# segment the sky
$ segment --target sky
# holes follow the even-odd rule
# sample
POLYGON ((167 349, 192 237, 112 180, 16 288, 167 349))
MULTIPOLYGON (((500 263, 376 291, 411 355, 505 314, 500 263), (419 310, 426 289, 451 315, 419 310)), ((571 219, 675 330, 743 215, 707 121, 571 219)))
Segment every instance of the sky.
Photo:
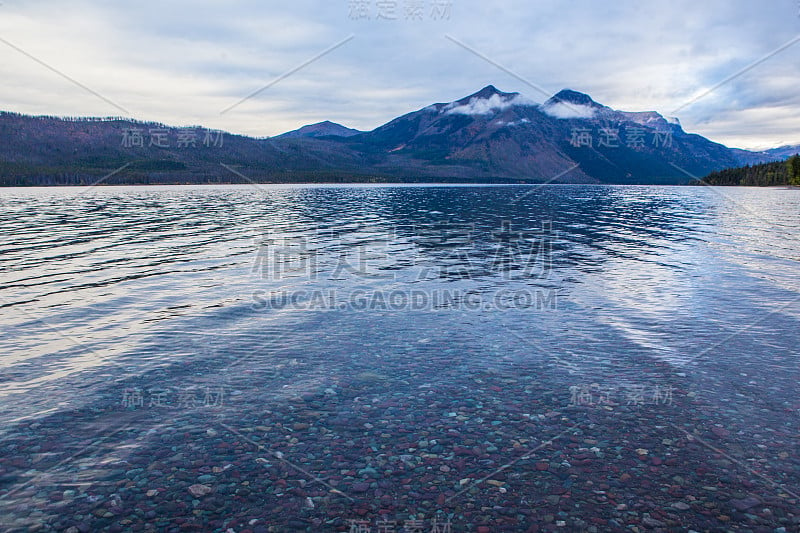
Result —
POLYGON ((394 118, 437 102, 451 102, 491 85, 541 103, 564 87, 587 93, 600 103, 625 111, 654 111, 679 118, 685 130, 734 147, 757 149, 800 143, 800 1, 796 0, 680 0, 664 1, 528 0, 286 0, 174 1, 0 0, 0 110, 40 115, 75 116, 122 116, 180 126, 197 125, 258 137, 272 136, 325 119, 368 131, 394 118))

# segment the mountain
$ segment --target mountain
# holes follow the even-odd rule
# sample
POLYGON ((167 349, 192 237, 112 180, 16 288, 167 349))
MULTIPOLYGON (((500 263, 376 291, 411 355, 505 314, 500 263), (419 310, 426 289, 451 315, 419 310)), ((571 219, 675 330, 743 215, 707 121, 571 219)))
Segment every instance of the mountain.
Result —
POLYGON ((469 179, 518 179, 522 177, 542 181, 566 171, 563 181, 590 182, 595 180, 580 169, 569 170, 574 164, 554 143, 552 128, 549 119, 537 109, 537 105, 518 94, 501 92, 491 85, 474 94, 451 103, 437 103, 395 119, 366 134, 349 138, 345 142, 357 151, 372 154, 377 170, 407 176, 423 172, 434 177, 458 176, 469 179))
POLYGON ((594 101, 589 95, 569 89, 563 89, 544 103, 543 108, 552 107, 561 104, 567 106, 580 106, 595 109, 610 109, 605 106, 603 106, 594 101))
POLYGON ((349 128, 330 121, 325 121, 310 125, 307 125, 295 130, 277 136, 274 138, 314 138, 330 136, 339 137, 348 137, 362 133, 361 131, 349 128))
POLYGON ((780 147, 766 150, 762 153, 764 153, 779 160, 783 160, 787 159, 792 156, 800 153, 800 145, 786 145, 780 147))
POLYGON ((105 184, 142 183, 219 183, 263 181, 285 182, 371 180, 376 178, 361 169, 363 162, 361 157, 340 144, 323 139, 258 139, 206 129, 198 126, 177 128, 157 123, 135 121, 122 118, 91 118, 67 119, 52 117, 33 117, 11 113, 0 113, 0 185, 63 185, 90 184, 100 181, 105 184))
POLYGON ((696 176, 703 176, 712 171, 740 165, 746 157, 761 162, 767 157, 757 154, 744 155, 700 136, 684 132, 677 119, 668 119, 655 112, 631 112, 617 111, 596 102, 588 95, 566 88, 539 106, 517 93, 506 93, 489 86, 474 94, 451 103, 438 103, 398 118, 366 134, 347 139, 346 144, 358 152, 382 155, 374 167, 389 173, 408 171, 443 176, 481 177, 495 179, 526 178, 535 181, 628 183, 686 183, 696 176))
POLYGON ((776 155, 731 149, 695 134, 685 133, 677 119, 665 117, 656 112, 628 112, 615 110, 594 101, 589 95, 565 88, 540 105, 517 93, 503 92, 490 85, 471 95, 451 102, 436 103, 392 120, 365 133, 330 122, 314 124, 267 140, 208 131, 200 127, 178 128, 120 118, 92 119, 65 119, 0 113, 0 185, 103 183, 174 183, 342 181, 444 181, 467 182, 486 181, 588 183, 688 183, 691 179, 721 169, 774 160, 776 155))

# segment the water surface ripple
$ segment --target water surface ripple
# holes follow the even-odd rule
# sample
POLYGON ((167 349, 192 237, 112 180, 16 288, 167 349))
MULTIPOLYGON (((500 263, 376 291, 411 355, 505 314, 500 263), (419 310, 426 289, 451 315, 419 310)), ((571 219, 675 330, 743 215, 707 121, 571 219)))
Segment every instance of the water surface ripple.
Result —
POLYGON ((448 517, 464 531, 486 524, 498 531, 526 531, 528 527, 621 530, 628 526, 719 528, 798 527, 800 407, 800 191, 779 189, 589 186, 262 186, 48 188, 0 190, 0 422, 0 529, 142 529, 149 519, 167 531, 181 526, 240 531, 251 523, 284 530, 344 531, 349 519, 361 517, 448 517), (198 501, 186 491, 202 475, 214 494, 198 501), (258 494, 242 488, 243 479, 260 475, 258 494), (668 487, 670 496, 654 494, 654 486, 668 487), (497 484, 472 484, 492 474, 497 484), (740 503, 757 497, 758 510, 740 503))

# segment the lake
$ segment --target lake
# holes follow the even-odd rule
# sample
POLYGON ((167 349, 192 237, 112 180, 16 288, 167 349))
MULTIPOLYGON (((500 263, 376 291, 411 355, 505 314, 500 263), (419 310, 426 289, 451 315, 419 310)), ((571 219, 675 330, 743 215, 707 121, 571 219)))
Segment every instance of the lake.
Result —
POLYGON ((633 186, 331 186, 206 186, 0 189, 0 307, 0 529, 14 531, 561 531, 697 530, 798 531, 800 521, 800 191, 779 189, 633 186))

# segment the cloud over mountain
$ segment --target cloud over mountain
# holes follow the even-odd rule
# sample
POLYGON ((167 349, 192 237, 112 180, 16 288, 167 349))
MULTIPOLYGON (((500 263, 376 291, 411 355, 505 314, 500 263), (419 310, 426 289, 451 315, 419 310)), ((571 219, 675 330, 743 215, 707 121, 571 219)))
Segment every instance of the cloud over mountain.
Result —
POLYGON ((594 117, 597 111, 592 107, 579 104, 571 104, 563 102, 557 102, 551 104, 543 105, 541 108, 544 113, 552 117, 559 119, 589 119, 594 117))
MULTIPOLYGON (((234 181, 244 176, 258 181, 404 181, 492 181, 630 183, 679 183, 688 181, 687 174, 701 176, 715 170, 779 158, 770 154, 733 150, 698 135, 690 134, 655 111, 625 112, 597 103, 587 94, 565 88, 539 107, 517 93, 503 92, 490 85, 473 94, 450 103, 435 103, 396 118, 371 131, 358 131, 325 120, 270 139, 228 135, 212 146, 155 145, 151 142, 127 145, 120 142, 132 128, 152 136, 166 127, 160 124, 116 119, 68 120, 0 113, 0 183, 11 185, 90 183, 112 172, 109 183, 208 183, 234 181)), ((179 139, 187 128, 167 128, 166 138, 179 139)))
POLYGON ((456 114, 472 116, 487 115, 491 114, 519 105, 523 106, 530 105, 534 105, 533 102, 518 94, 505 94, 495 93, 487 97, 483 96, 474 96, 466 103, 453 102, 445 107, 445 114, 456 114))

